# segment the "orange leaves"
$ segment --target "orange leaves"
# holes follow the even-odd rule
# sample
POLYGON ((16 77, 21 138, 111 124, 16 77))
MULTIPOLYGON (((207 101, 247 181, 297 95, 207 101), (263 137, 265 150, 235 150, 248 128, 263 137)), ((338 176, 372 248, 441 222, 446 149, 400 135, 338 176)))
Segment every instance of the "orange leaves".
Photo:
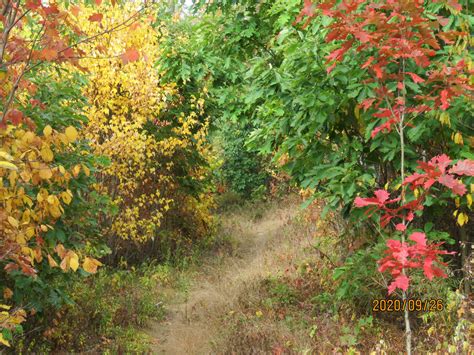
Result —
POLYGON ((38 55, 39 59, 45 60, 48 61, 52 61, 58 58, 58 54, 57 50, 50 48, 45 48, 41 50, 38 55))
POLYGON ((94 14, 90 16, 89 16, 88 20, 91 22, 101 22, 103 18, 103 15, 99 13, 96 13, 94 14))
POLYGON ((6 120, 11 122, 14 125, 18 125, 21 123, 22 123, 24 116, 22 112, 16 109, 11 109, 6 115, 6 120))
POLYGON ((140 58, 140 54, 137 49, 132 48, 128 48, 125 52, 121 57, 124 64, 128 64, 127 63, 136 61, 140 58))
MULTIPOLYGON (((77 253, 71 250, 66 250, 62 244, 58 244, 55 248, 55 251, 61 260, 59 266, 63 271, 67 271, 70 269, 76 272, 79 267, 79 257, 77 253)), ((82 263, 82 266, 85 271, 89 273, 96 273, 98 267, 102 265, 100 261, 90 257, 85 257, 82 263)), ((58 264, 51 255, 48 255, 48 262, 51 267, 58 267, 58 264)))
POLYGON ((80 12, 80 7, 78 6, 71 6, 70 10, 72 14, 76 17, 78 17, 78 16, 80 12))

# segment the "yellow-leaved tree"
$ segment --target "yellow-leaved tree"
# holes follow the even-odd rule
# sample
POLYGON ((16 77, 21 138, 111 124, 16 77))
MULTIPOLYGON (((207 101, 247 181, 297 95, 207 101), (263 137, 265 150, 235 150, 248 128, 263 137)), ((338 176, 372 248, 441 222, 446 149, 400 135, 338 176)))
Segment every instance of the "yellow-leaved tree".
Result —
POLYGON ((84 42, 79 48, 87 54, 79 63, 89 71, 89 83, 83 92, 91 105, 85 109, 89 122, 86 128, 86 134, 97 154, 109 158, 110 164, 99 174, 97 188, 108 194, 112 199, 117 211, 114 215, 108 214, 101 216, 103 226, 107 231, 113 256, 132 255, 130 251, 147 244, 146 250, 161 252, 163 247, 175 248, 184 241, 201 238, 208 233, 212 223, 209 210, 212 200, 204 185, 208 171, 206 167, 209 154, 207 139, 208 120, 204 116, 205 93, 200 97, 195 97, 189 102, 184 102, 175 84, 163 84, 155 64, 160 58, 160 36, 153 26, 154 19, 146 5, 128 4, 123 6, 102 4, 101 12, 105 15, 97 22, 91 22, 92 10, 85 7, 75 13, 78 26, 91 37, 107 28, 112 30, 93 41, 84 42))

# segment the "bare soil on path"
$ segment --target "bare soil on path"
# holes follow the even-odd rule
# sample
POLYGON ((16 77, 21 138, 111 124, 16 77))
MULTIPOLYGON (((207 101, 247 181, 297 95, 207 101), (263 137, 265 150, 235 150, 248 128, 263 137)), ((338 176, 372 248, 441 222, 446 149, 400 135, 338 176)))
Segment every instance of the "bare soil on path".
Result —
POLYGON ((229 311, 243 289, 249 284, 276 272, 282 267, 278 259, 282 251, 291 247, 286 241, 285 226, 289 224, 299 210, 298 202, 289 202, 279 205, 265 206, 266 210, 256 214, 251 211, 241 211, 241 213, 230 213, 219 216, 221 223, 220 233, 230 236, 234 246, 226 253, 218 252, 206 258, 192 276, 187 292, 170 291, 169 300, 166 306, 168 313, 164 321, 153 323, 148 333, 153 339, 152 353, 157 354, 199 354, 220 353, 216 348, 222 329, 222 318, 229 311))

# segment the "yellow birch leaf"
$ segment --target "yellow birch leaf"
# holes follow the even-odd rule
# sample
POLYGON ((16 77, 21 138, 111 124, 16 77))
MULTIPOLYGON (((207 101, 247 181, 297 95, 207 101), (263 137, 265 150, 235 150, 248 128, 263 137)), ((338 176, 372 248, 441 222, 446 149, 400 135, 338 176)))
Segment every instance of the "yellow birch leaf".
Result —
POLYGON ((58 265, 56 261, 51 257, 52 256, 48 254, 48 260, 50 267, 58 267, 58 265))
POLYGON ((11 216, 8 216, 8 221, 13 227, 17 228, 19 227, 19 223, 16 219, 11 216))
POLYGON ((17 166, 9 162, 5 161, 0 161, 0 168, 11 170, 15 170, 16 171, 18 170, 17 166))
POLYGON ((86 176, 89 177, 90 175, 90 170, 87 166, 83 165, 82 164, 82 168, 86 176))
POLYGON ((68 267, 68 265, 69 257, 65 257, 64 260, 63 258, 60 264, 60 268, 64 271, 67 271, 68 267))
POLYGON ((80 172, 81 167, 78 163, 78 165, 75 165, 72 171, 72 173, 75 178, 77 178, 77 176, 78 176, 80 172))
POLYGON ((79 265, 79 259, 77 254, 73 252, 69 252, 71 253, 69 260, 69 265, 73 271, 76 271, 78 269, 79 265))
POLYGON ((35 235, 35 231, 34 227, 28 227, 26 230, 26 236, 29 238, 33 237, 35 235))
POLYGON ((2 333, 0 333, 0 344, 2 344, 8 347, 10 347, 11 346, 9 342, 5 339, 2 333))
POLYGON ((47 137, 51 136, 52 132, 53 131, 51 126, 49 125, 48 125, 43 129, 43 133, 45 137, 47 137))
POLYGON ((72 199, 72 194, 69 190, 61 193, 61 197, 64 203, 68 205, 71 203, 72 199))
POLYGON ((13 159, 13 158, 10 154, 6 153, 8 152, 0 151, 0 158, 2 158, 8 161, 12 161, 13 159))
POLYGON ((59 257, 62 259, 65 257, 66 253, 66 251, 63 245, 62 244, 58 244, 57 246, 56 244, 55 250, 59 257))
POLYGON ((65 133, 65 134, 67 138, 70 143, 75 142, 78 137, 78 133, 75 127, 70 126, 66 128, 65 133))
POLYGON ((91 273, 96 273, 97 271, 97 267, 102 265, 102 263, 101 262, 97 260, 92 258, 86 257, 83 262, 83 269, 88 272, 91 273))
POLYGON ((41 179, 46 180, 51 178, 52 176, 52 172, 50 168, 48 167, 41 167, 39 170, 39 175, 41 179))
POLYGON ((459 213, 457 217, 457 221, 460 226, 462 226, 466 223, 467 223, 469 218, 468 217, 467 215, 463 213, 459 213))
POLYGON ((45 146, 44 146, 40 152, 41 156, 45 162, 49 162, 53 161, 54 157, 54 155, 52 151, 49 147, 45 146))

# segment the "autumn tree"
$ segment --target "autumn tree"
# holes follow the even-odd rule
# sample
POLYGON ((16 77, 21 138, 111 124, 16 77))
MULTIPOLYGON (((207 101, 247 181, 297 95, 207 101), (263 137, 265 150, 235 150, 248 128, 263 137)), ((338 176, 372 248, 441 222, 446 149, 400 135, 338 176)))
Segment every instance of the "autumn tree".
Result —
MULTIPOLYGON (((391 193, 383 189, 377 190, 373 198, 356 198, 355 207, 369 207, 367 213, 380 212, 380 223, 383 228, 393 224, 401 240, 391 239, 387 241, 386 257, 379 261, 379 272, 390 270, 393 280, 388 287, 389 294, 398 289, 402 289, 402 299, 406 301, 410 278, 409 269, 422 268, 426 277, 431 280, 435 276, 446 277, 445 273, 433 264, 439 260, 438 256, 449 252, 439 249, 441 243, 429 243, 424 233, 412 232, 408 238, 412 243, 405 240, 412 221, 421 214, 427 195, 437 193, 432 191, 436 183, 451 191, 452 195, 465 196, 467 189, 461 178, 474 175, 474 160, 457 159, 455 163, 445 154, 432 157, 428 162, 418 161, 420 171, 409 174, 406 169, 407 129, 430 117, 431 112, 446 112, 457 97, 464 96, 473 97, 469 77, 472 73, 466 60, 453 55, 443 56, 448 46, 470 34, 446 29, 449 19, 434 13, 433 8, 421 2, 405 1, 398 2, 388 1, 376 2, 356 0, 342 2, 326 1, 317 6, 308 0, 297 21, 307 17, 310 22, 317 8, 325 15, 333 18, 326 38, 327 42, 337 41, 337 47, 327 56, 328 74, 343 60, 349 51, 353 50, 366 60, 360 68, 368 70, 367 84, 373 83, 376 96, 364 99, 360 104, 377 122, 370 135, 372 139, 381 134, 397 133, 399 140, 399 183, 394 192, 398 197, 390 198, 391 193)), ((411 330, 408 308, 405 308, 406 345, 407 353, 411 353, 411 330)), ((461 11, 463 7, 456 1, 449 1, 447 7, 452 11, 461 11)), ((466 216, 458 220, 460 225, 464 224, 466 216)))

